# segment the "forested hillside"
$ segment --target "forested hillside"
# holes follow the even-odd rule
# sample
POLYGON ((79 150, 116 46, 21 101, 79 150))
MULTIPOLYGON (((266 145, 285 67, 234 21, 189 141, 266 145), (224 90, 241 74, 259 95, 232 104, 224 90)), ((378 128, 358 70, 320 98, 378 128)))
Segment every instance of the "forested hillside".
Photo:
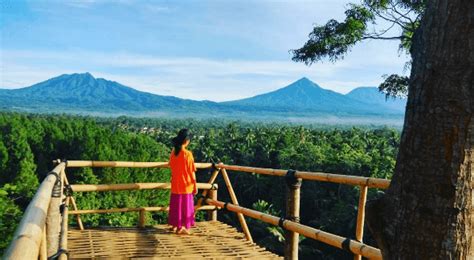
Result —
POLYGON ((0 111, 42 113, 54 114, 57 110, 65 113, 78 115, 107 116, 117 116, 124 115, 136 117, 167 118, 177 118, 182 119, 190 117, 202 119, 209 119, 222 120, 226 118, 250 121, 315 123, 328 124, 343 124, 347 125, 358 124, 374 124, 381 125, 386 124, 400 126, 403 121, 404 105, 402 109, 390 105, 377 90, 368 99, 362 90, 362 98, 354 98, 323 88, 306 78, 298 80, 287 86, 268 93, 245 99, 219 103, 207 100, 200 101, 179 98, 172 96, 164 96, 141 91, 123 85, 117 82, 95 77, 88 73, 76 73, 74 74, 64 74, 27 87, 16 89, 0 89, 0 111), (367 102, 370 100, 379 100, 376 102, 367 102), (56 93, 62 93, 59 97, 56 93))
MULTIPOLYGON (((399 142, 399 132, 391 129, 315 129, 292 126, 278 126, 190 121, 133 119, 124 117, 115 119, 61 116, 45 116, 8 113, 0 113, 0 231, 9 237, 0 244, 1 249, 5 248, 24 210, 40 182, 52 167, 52 160, 58 158, 89 160, 167 161, 170 149, 170 140, 181 127, 189 127, 195 135, 190 147, 197 162, 222 161, 226 163, 253 166, 327 172, 389 178, 393 170, 399 142)), ((301 218, 302 223, 344 236, 353 237, 357 210, 358 190, 350 186, 306 181, 302 185, 301 218)), ((276 177, 231 172, 230 176, 240 202, 244 206, 280 215, 284 205, 284 179, 276 177)), ((117 192, 76 194, 80 209, 168 205, 168 195, 166 191, 117 192)), ((169 181, 169 171, 152 169, 83 169, 67 169, 69 180, 74 183, 116 183, 169 181)), ((250 219, 249 226, 255 241, 273 251, 282 254, 282 231, 277 227, 272 227, 250 219)), ((349 254, 309 239, 301 241, 300 258, 318 257, 328 259, 353 258, 349 254)), ((83 216, 86 225, 137 225, 137 213, 115 213, 83 216)), ((219 212, 220 220, 239 226, 231 213, 219 212)), ((166 213, 154 213, 147 219, 152 219, 151 224, 166 221, 166 213)), ((208 181, 209 171, 201 171, 197 173, 199 181, 208 181)), ((219 189, 219 200, 229 201, 226 189, 219 189)), ((379 191, 370 191, 369 199, 378 195, 379 191)), ((220 187, 226 186, 218 178, 220 187)), ((370 242, 370 237, 366 237, 366 241, 370 242)))

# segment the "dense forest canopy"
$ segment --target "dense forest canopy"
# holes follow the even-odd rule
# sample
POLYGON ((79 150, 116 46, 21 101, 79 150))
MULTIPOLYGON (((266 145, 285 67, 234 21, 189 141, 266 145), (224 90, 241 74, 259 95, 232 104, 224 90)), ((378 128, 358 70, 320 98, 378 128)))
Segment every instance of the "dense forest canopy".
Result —
MULTIPOLYGON (((11 113, 0 113, 0 231, 9 237, 0 243, 2 251, 8 244, 13 232, 38 185, 52 167, 52 160, 58 158, 85 160, 160 161, 167 161, 171 145, 171 139, 181 127, 190 128, 195 134, 190 146, 197 162, 221 161, 230 164, 313 171, 318 171, 384 178, 390 178, 394 167, 399 141, 399 131, 386 128, 373 129, 351 128, 343 129, 329 128, 325 129, 286 125, 245 124, 202 121, 120 118, 104 118, 34 115, 11 113)), ((350 186, 307 181, 302 185, 301 216, 302 223, 343 236, 354 237, 355 223, 357 212, 358 188, 350 186)), ((253 208, 279 216, 284 212, 284 182, 282 178, 231 172, 230 176, 240 203, 244 206, 253 208)), ((80 209, 93 209, 167 205, 169 193, 165 191, 121 191, 99 193, 75 194, 80 209)), ((71 183, 95 183, 169 182, 169 169, 115 169, 82 168, 66 170, 71 183)), ((249 220, 250 229, 257 243, 277 253, 282 254, 283 246, 282 230, 254 220, 249 220)), ((352 258, 351 254, 309 239, 303 240, 300 245, 300 257, 333 259, 352 258)), ((101 225, 132 226, 137 224, 137 213, 115 213, 83 215, 85 225, 94 226, 101 225)), ((149 224, 166 222, 166 213, 149 213, 149 224)), ((219 219, 238 227, 238 222, 231 213, 219 212, 219 219)), ((207 182, 210 174, 206 169, 197 173, 198 181, 207 182)), ((230 201, 226 189, 219 189, 219 200, 230 201)), ((383 192, 371 189, 369 199, 377 197, 383 192)), ((369 234, 364 240, 373 244, 369 234)), ((224 187, 222 180, 218 179, 219 184, 224 187)), ((201 212, 198 221, 205 216, 201 212)))

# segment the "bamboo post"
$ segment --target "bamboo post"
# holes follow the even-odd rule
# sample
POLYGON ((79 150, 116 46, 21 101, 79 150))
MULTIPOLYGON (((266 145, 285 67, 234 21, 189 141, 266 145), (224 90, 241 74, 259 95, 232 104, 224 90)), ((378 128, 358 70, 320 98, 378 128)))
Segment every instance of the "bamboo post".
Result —
MULTIPOLYGON (((285 178, 286 186, 286 214, 285 218, 292 221, 299 223, 300 219, 300 188, 302 183, 302 179, 295 176, 295 170, 289 170, 285 178)), ((285 230, 285 259, 298 260, 299 242, 299 234, 293 231, 285 230)))
MULTIPOLYGON (((223 178, 224 178, 231 200, 234 205, 239 205, 238 201, 236 196, 229 178, 227 173, 225 169, 221 169, 223 178)), ((249 230, 245 219, 242 213, 237 213, 237 215, 243 231, 248 241, 253 242, 253 240, 249 230)))
MULTIPOLYGON (((41 184, 32 200, 29 204, 18 227, 17 228, 10 244, 4 256, 7 259, 34 259, 38 258, 46 220, 47 213, 51 198, 51 194, 57 178, 54 174, 48 174, 41 184)), ((65 167, 65 163, 61 163, 53 169, 54 173, 59 174, 62 167, 65 167)))
POLYGON ((138 227, 143 228, 145 227, 146 217, 146 212, 144 208, 143 208, 139 210, 139 220, 138 227))
MULTIPOLYGON (((80 214, 76 214, 76 220, 78 224, 80 230, 84 230, 84 227, 82 221, 80 217, 80 214)), ((76 202, 73 196, 71 194, 70 199, 70 201, 73 207, 73 210, 77 211, 78 209, 76 202)), ((69 182, 65 172, 64 173, 64 183, 69 186, 69 182)), ((69 165, 69 162, 68 163, 69 165)))
MULTIPOLYGON (((213 184, 215 181, 220 171, 218 168, 214 170, 208 182, 209 184, 213 184)), ((196 208, 201 206, 202 204, 202 198, 199 198, 197 202, 196 208)), ((208 190, 204 190, 202 193, 203 198, 204 197, 207 196, 208 190)))
MULTIPOLYGON (((66 197, 66 199, 64 205, 64 209, 62 219, 60 242, 60 249, 65 250, 67 251, 68 245, 68 221, 70 198, 72 197, 66 197)), ((63 253, 59 256, 59 260, 67 260, 67 255, 63 253)))
MULTIPOLYGON (((84 227, 81 219, 80 214, 76 214, 76 220, 78 224, 80 230, 84 230, 84 227)), ((73 207, 74 210, 78 210, 77 204, 76 203, 74 197, 71 196, 70 199, 71 197, 71 203, 73 207)))
MULTIPOLYGON (((364 226, 365 214, 365 208, 367 199, 367 195, 368 187, 364 185, 365 186, 360 186, 360 192, 358 208, 357 222, 356 231, 356 237, 355 235, 356 240, 362 243, 363 241, 364 226)), ((354 260, 361 260, 361 255, 354 255, 354 260)))
MULTIPOLYGON (((217 209, 215 209, 213 210, 208 212, 208 219, 212 221, 217 221, 217 209)), ((217 200, 217 190, 209 190, 209 197, 214 200, 217 200)))

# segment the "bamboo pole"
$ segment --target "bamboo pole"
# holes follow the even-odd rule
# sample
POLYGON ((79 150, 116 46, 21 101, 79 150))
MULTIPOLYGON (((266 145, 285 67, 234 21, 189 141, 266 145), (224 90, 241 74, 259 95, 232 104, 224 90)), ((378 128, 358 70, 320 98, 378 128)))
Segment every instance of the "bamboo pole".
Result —
MULTIPOLYGON (((286 182, 286 219, 288 219, 299 223, 300 211, 300 190, 302 182, 302 178, 297 178, 293 175, 290 175, 290 170, 285 178, 286 182)), ((299 242, 299 234, 293 231, 285 230, 285 259, 298 260, 299 242)), ((291 172, 294 173, 294 171, 291 172)))
MULTIPOLYGON (((78 224, 78 226, 80 230, 84 230, 84 226, 83 225, 82 220, 79 214, 77 214, 76 219, 76 220, 78 224)), ((71 197, 71 203, 73 207, 74 210, 78 210, 77 203, 76 205, 75 198, 71 196, 70 199, 71 197)))
MULTIPOLYGON (((344 184, 361 186, 363 185, 367 186, 371 188, 379 188, 384 189, 388 188, 390 184, 390 180, 384 179, 366 177, 337 174, 318 172, 296 171, 295 176, 304 180, 311 180, 329 182, 344 184)), ((264 168, 242 166, 232 165, 225 165, 220 165, 221 168, 236 171, 269 175, 278 176, 286 176, 287 170, 264 168)))
MULTIPOLYGON (((109 167, 116 168, 120 167, 135 168, 168 168, 169 166, 168 162, 140 162, 118 161, 95 161, 73 160, 67 160, 67 167, 109 167)), ((211 168, 213 163, 195 163, 196 168, 201 169, 211 168)))
MULTIPOLYGON (((54 174, 48 174, 41 184, 32 200, 27 207, 20 223, 4 256, 7 259, 34 259, 38 258, 40 249, 41 242, 46 221, 46 216, 51 198, 51 194, 57 178, 54 174)), ((61 169, 65 167, 65 163, 60 163, 51 171, 60 174, 61 169)))
MULTIPOLYGON (((69 214, 69 210, 70 198, 72 197, 66 197, 66 199, 64 205, 64 209, 62 219, 61 227, 60 244, 60 249, 65 250, 69 249, 68 248, 68 223, 69 217, 68 219, 69 214)), ((62 254, 59 256, 59 260, 67 260, 67 256, 66 254, 62 254)))
MULTIPOLYGON (((151 207, 129 208, 123 208, 103 209, 99 209, 77 210, 70 210, 69 213, 70 215, 87 214, 97 214, 112 213, 131 212, 135 212, 143 210, 147 212, 162 211, 169 211, 169 207, 167 206, 165 207, 151 207)), ((199 210, 214 210, 215 208, 214 206, 206 205, 198 208, 196 209, 199 210)))
POLYGON ((252 173, 268 175, 279 176, 285 176, 287 172, 287 170, 277 169, 265 168, 253 167, 245 166, 231 165, 221 164, 220 167, 229 170, 245 172, 252 173))
POLYGON ((359 186, 366 186, 370 188, 374 188, 387 189, 390 185, 390 180, 377 178, 356 176, 337 174, 318 172, 311 172, 297 171, 296 176, 303 179, 308 180, 322 181, 329 182, 352 185, 354 186, 358 185, 359 186))
MULTIPOLYGON (((209 184, 213 184, 215 181, 220 171, 219 169, 215 169, 212 174, 208 182, 209 184)), ((198 199, 196 207, 200 207, 202 204, 202 198, 198 199)), ((202 196, 205 197, 207 196, 208 190, 204 190, 202 193, 202 196)))
MULTIPOLYGON (((296 176, 303 179, 331 182, 352 185, 365 185, 371 188, 377 188, 386 189, 390 184, 390 180, 384 179, 355 176, 318 172, 297 171, 296 176)), ((67 167, 119 167, 142 168, 165 168, 169 167, 168 162, 138 162, 116 161, 89 161, 73 160, 71 161, 67 161, 67 167)), ((278 176, 284 176, 288 170, 279 169, 263 168, 221 164, 220 167, 230 170, 278 176)), ((209 163, 195 163, 196 167, 200 169, 211 168, 213 164, 209 163)))
POLYGON ((46 231, 46 227, 43 227, 43 234, 41 242, 41 246, 39 255, 39 259, 42 260, 47 260, 47 246, 46 231))
POLYGON ((59 246, 59 239, 61 228, 61 224, 60 205, 62 201, 62 188, 61 190, 62 183, 62 179, 64 168, 63 166, 59 173, 57 173, 59 178, 56 181, 52 191, 50 202, 46 219, 46 224, 47 246, 48 244, 47 252, 48 258, 52 256, 57 253, 59 246))
MULTIPOLYGON (((371 188, 377 188, 386 189, 390 184, 390 180, 384 179, 355 176, 318 172, 297 171, 296 176, 303 179, 321 181, 332 182, 351 185, 359 185, 357 186, 365 185, 371 188)), ((142 168, 165 168, 169 167, 168 162, 138 162, 116 161, 87 161, 73 160, 71 161, 67 161, 67 167, 119 167, 142 168)), ((263 168, 220 164, 220 167, 230 170, 278 176, 284 176, 288 170, 279 169, 263 168)), ((196 167, 200 169, 212 168, 212 163, 195 163, 196 167)))
MULTIPOLYGON (((216 206, 210 206, 213 207, 213 210, 210 210, 208 213, 208 219, 212 221, 217 221, 217 211, 215 207, 216 206)), ((217 190, 209 190, 209 197, 214 200, 217 200, 217 190)))
MULTIPOLYGON (((345 249, 355 254, 359 254, 370 259, 382 259, 381 251, 378 249, 351 239, 342 237, 337 235, 326 232, 288 220, 283 221, 283 228, 289 230, 296 232, 308 238, 311 238, 322 242, 337 248, 345 249)), ((233 212, 240 213, 247 216, 273 225, 278 226, 280 218, 264 213, 232 204, 227 204, 227 209, 233 212)), ((224 207, 225 203, 221 201, 218 201, 207 198, 206 201, 209 205, 213 205, 222 208, 224 207)))
MULTIPOLYGON (((360 192, 358 210, 357 220, 356 233, 356 237, 355 235, 356 240, 362 243, 363 241, 364 226, 365 214, 365 208, 367 199, 367 195, 368 187, 366 186, 360 186, 360 192)), ((361 260, 361 256, 359 255, 355 255, 353 260, 361 260)))
MULTIPOLYGON (((73 215, 82 214, 97 214, 114 213, 133 212, 138 212, 143 210, 143 208, 114 208, 110 209, 95 209, 79 210, 75 210, 69 211, 69 214, 73 215)), ((168 207, 155 207, 160 209, 158 210, 153 210, 156 211, 164 211, 168 210, 168 207)))
MULTIPOLYGON (((78 224, 80 230, 84 230, 84 227, 81 219, 79 214, 76 215, 76 220, 78 224)), ((70 196, 70 201, 72 205, 74 210, 78 210, 78 208, 75 200, 73 196, 70 196)), ((69 185, 69 183, 68 179, 66 175, 66 172, 64 172, 64 181, 66 185, 69 185)))
MULTIPOLYGON (((227 173, 225 169, 221 169, 222 175, 225 181, 232 203, 236 205, 239 205, 238 201, 236 196, 229 178, 227 173)), ((253 242, 253 240, 244 217, 242 213, 236 213, 243 231, 248 241, 253 242)))
POLYGON ((138 227, 143 228, 145 227, 146 217, 146 212, 143 208, 139 210, 139 220, 138 227))
MULTIPOLYGON (((134 190, 157 189, 171 189, 171 183, 131 183, 127 184, 89 184, 71 185, 73 192, 82 192, 103 191, 111 191, 130 190, 134 190)), ((210 189, 213 185, 206 183, 197 183, 197 189, 210 189)))

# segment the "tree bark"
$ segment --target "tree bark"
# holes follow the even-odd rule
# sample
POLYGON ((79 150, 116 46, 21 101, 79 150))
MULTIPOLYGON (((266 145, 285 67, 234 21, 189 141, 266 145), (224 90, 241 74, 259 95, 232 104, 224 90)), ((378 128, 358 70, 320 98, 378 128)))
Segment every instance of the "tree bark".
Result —
POLYGON ((392 182, 384 197, 378 200, 369 202, 367 209, 367 223, 382 250, 384 259, 466 259, 474 257, 473 234, 473 214, 474 136, 474 0, 432 0, 427 2, 427 8, 420 27, 415 34, 412 50, 413 63, 411 72, 408 101, 398 157, 392 182))

